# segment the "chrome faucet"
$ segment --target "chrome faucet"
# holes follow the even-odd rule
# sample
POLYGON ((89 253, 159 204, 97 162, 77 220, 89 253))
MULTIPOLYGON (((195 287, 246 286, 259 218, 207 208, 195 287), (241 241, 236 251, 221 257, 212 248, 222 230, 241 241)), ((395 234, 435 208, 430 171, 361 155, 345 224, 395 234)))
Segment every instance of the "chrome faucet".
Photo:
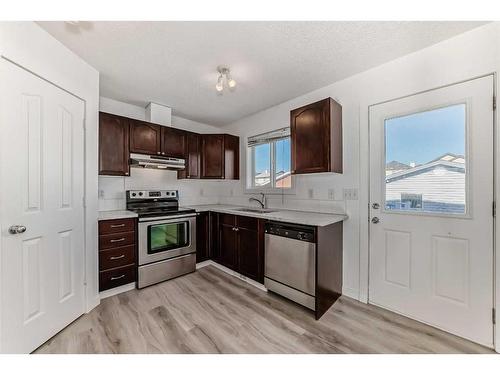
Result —
POLYGON ((265 209, 267 205, 266 197, 264 193, 260 193, 262 197, 260 200, 256 198, 253 197, 249 198, 249 202, 254 201, 258 202, 261 206, 262 209, 265 209))

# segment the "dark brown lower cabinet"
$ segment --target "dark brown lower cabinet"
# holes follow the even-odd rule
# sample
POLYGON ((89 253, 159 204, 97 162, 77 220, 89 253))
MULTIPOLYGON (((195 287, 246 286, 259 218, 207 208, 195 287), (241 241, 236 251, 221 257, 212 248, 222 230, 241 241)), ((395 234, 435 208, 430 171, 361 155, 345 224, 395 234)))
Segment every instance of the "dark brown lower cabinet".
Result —
POLYGON ((136 219, 130 218, 125 219, 119 219, 99 221, 99 291, 110 289, 136 281, 136 229, 137 223, 136 219))
POLYGON ((259 244, 263 243, 263 236, 261 239, 261 234, 264 231, 256 231, 243 228, 238 228, 237 237, 238 247, 238 257, 239 273, 240 273, 256 281, 263 282, 263 258, 264 260, 263 247, 259 244))
POLYGON ((261 283, 263 282, 264 256, 264 221, 255 218, 226 214, 218 214, 218 220, 212 222, 218 225, 217 232, 217 241, 214 245, 214 250, 212 254, 212 259, 217 262, 241 274, 261 283))
POLYGON ((196 263, 202 262, 209 259, 210 255, 210 212, 202 212, 197 215, 196 221, 196 263))
POLYGON ((219 225, 219 257, 218 261, 223 265, 233 270, 237 270, 237 237, 234 225, 230 225, 221 221, 219 225))

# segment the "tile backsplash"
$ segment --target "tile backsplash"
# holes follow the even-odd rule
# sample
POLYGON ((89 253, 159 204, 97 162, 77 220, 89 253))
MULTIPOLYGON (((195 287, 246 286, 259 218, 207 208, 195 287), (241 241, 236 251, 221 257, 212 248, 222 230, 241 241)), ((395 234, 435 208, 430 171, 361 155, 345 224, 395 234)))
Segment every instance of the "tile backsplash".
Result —
POLYGON ((220 197, 230 194, 231 186, 238 183, 237 181, 211 180, 177 180, 177 172, 171 171, 148 169, 131 168, 131 175, 127 177, 99 176, 99 210, 104 211, 125 209, 126 205, 126 190, 179 190, 180 205, 214 204, 219 203, 220 197))
MULTIPOLYGON (((242 181, 212 180, 178 180, 176 171, 131 168, 131 177, 99 176, 99 210, 104 211, 126 209, 126 190, 179 190, 180 205, 184 206, 188 205, 213 204, 256 205, 248 200, 252 195, 245 192, 242 181)), ((332 213, 342 213, 346 211, 346 202, 340 199, 335 200, 327 199, 327 192, 320 186, 324 184, 318 184, 312 189, 310 184, 303 185, 304 179, 297 178, 296 183, 296 193, 292 195, 266 195, 269 208, 282 208, 296 210, 332 213)), ((335 197, 341 196, 340 188, 339 191, 335 191, 335 197)))

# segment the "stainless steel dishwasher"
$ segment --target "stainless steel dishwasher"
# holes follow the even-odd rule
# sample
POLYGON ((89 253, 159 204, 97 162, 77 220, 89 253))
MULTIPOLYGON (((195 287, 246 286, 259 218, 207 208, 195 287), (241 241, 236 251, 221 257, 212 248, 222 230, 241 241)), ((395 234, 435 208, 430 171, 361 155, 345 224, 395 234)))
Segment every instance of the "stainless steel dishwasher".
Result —
POLYGON ((275 222, 268 222, 265 227, 265 274, 264 283, 267 289, 292 300, 310 309, 315 311, 316 253, 316 238, 315 227, 275 222))

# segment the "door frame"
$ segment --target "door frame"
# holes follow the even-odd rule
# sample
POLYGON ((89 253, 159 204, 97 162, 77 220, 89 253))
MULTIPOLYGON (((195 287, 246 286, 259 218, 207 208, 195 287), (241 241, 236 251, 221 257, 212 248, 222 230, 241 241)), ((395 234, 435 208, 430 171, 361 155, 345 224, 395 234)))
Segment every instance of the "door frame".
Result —
MULTIPOLYGON (((84 161, 83 166, 84 195, 83 210, 83 235, 84 257, 83 273, 84 277, 83 310, 82 315, 89 312, 95 307, 93 302, 95 291, 91 290, 92 283, 88 281, 92 274, 88 261, 90 254, 89 244, 92 242, 88 240, 92 235, 92 231, 87 222, 89 217, 88 208, 88 202, 92 198, 89 193, 87 185, 87 170, 89 166, 87 155, 88 138, 87 127, 87 111, 88 107, 87 100, 52 81, 40 75, 19 63, 0 53, 0 63, 4 62, 15 66, 44 81, 65 92, 82 101, 83 105, 83 154, 84 161)), ((1 264, 2 258, 1 254, 2 248, 2 241, 0 238, 0 273, 1 271, 1 264)), ((0 321, 1 323, 2 299, 0 295, 0 321)), ((6 229, 0 226, 0 234, 6 229)), ((3 334, 0 324, 0 336, 3 334)), ((2 287, 0 278, 0 292, 2 287)), ((0 346, 0 354, 3 349, 0 346)), ((2 214, 0 210, 0 218, 2 214)), ((1 203, 1 194, 0 201, 1 203)))
MULTIPOLYGON (((370 201, 370 111, 372 107, 397 100, 406 98, 486 77, 492 77, 493 83, 492 89, 495 100, 492 105, 496 104, 497 92, 497 72, 491 72, 423 90, 374 103, 363 103, 359 108, 359 123, 367 126, 366 131, 360 128, 360 200, 359 204, 360 210, 360 229, 359 278, 359 301, 369 304, 370 252, 370 211, 369 207, 370 201)), ((495 311, 495 322, 500 322, 500 256, 497 256, 500 236, 500 222, 495 215, 493 219, 493 298, 493 307, 495 311)), ((498 118, 498 112, 496 106, 493 110, 493 135, 494 139, 493 156, 493 198, 496 203, 500 195, 500 149, 500 133, 497 129, 498 118)), ((495 351, 500 352, 500 330, 494 322, 493 327, 493 343, 495 351)))

